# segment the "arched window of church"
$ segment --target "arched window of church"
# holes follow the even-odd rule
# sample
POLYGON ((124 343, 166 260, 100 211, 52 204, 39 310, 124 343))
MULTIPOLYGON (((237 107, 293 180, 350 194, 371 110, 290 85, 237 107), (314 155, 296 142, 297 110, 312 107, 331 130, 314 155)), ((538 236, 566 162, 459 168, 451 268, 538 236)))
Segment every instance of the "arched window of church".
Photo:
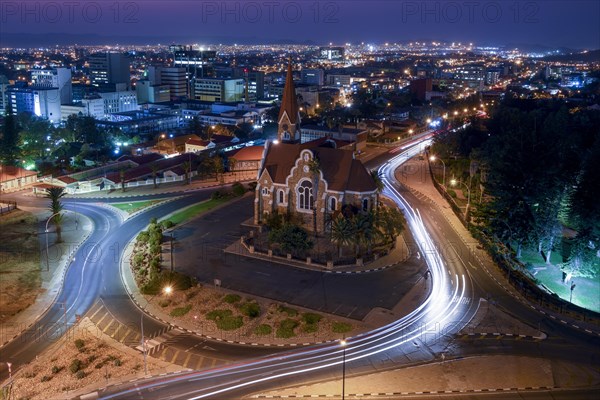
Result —
POLYGON ((285 203, 284 202, 284 194, 283 190, 279 190, 278 195, 278 202, 281 204, 285 203))
POLYGON ((368 198, 364 198, 366 199, 363 199, 362 206, 362 210, 364 211, 368 211, 369 206, 369 202, 368 198))
POLYGON ((313 205, 313 190, 312 186, 312 182, 304 180, 298 188, 298 208, 306 210, 312 209, 313 205))
POLYGON ((329 201, 329 207, 330 211, 335 211, 337 206, 337 201, 335 197, 331 197, 329 201))

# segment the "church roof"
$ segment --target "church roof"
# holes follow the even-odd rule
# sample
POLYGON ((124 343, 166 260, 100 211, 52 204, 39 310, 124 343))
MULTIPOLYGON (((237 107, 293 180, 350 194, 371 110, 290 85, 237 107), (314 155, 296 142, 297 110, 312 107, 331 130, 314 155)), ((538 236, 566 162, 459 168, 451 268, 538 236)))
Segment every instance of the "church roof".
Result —
POLYGON ((285 86, 283 94, 282 101, 278 119, 280 121, 285 111, 289 119, 292 124, 297 124, 299 121, 299 108, 297 102, 297 98, 294 84, 293 80, 292 63, 290 57, 287 73, 285 86))
POLYGON ((342 192, 346 191, 361 192, 371 192, 376 190, 376 185, 366 168, 359 160, 355 160, 351 151, 318 146, 317 141, 300 144, 277 143, 270 146, 264 161, 264 166, 275 183, 286 184, 286 179, 303 149, 309 149, 318 158, 323 177, 327 182, 329 190, 342 192))

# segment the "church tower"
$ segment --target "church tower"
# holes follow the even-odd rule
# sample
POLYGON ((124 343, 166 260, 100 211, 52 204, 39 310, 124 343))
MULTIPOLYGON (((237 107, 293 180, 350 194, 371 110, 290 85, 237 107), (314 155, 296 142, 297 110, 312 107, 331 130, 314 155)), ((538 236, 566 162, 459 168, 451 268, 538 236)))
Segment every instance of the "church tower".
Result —
POLYGON ((300 123, 301 121, 295 88, 293 80, 292 63, 291 57, 290 56, 285 86, 280 110, 278 120, 278 140, 287 143, 300 143, 301 137, 300 123))

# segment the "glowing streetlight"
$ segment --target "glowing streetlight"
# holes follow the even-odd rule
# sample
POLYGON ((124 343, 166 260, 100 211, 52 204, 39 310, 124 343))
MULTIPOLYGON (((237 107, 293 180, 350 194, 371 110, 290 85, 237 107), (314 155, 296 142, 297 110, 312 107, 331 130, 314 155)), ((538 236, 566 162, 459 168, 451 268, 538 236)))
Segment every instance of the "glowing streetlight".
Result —
POLYGON ((342 347, 343 351, 342 370, 343 374, 342 385, 342 400, 346 399, 345 398, 345 365, 347 340, 343 339, 340 342, 340 346, 342 347))
POLYGON ((429 118, 425 121, 429 124, 432 122, 431 118, 429 118))
POLYGON ((430 161, 435 162, 433 161, 439 160, 443 165, 443 185, 445 188, 445 183, 446 169, 445 164, 441 158, 437 158, 435 155, 431 155, 433 156, 430 156, 430 161))
MULTIPOLYGON (((147 375, 147 355, 146 342, 144 338, 144 327, 143 323, 144 319, 144 309, 142 309, 141 316, 140 324, 141 328, 141 344, 144 357, 144 367, 145 375, 147 375)), ((167 286, 163 288, 162 293, 166 294, 167 295, 171 294, 173 290, 171 286, 167 286)), ((162 292, 159 292, 154 295, 148 300, 148 304, 159 294, 162 292)))
POLYGON ((455 116, 458 115, 458 111, 454 111, 454 113, 453 113, 455 116))

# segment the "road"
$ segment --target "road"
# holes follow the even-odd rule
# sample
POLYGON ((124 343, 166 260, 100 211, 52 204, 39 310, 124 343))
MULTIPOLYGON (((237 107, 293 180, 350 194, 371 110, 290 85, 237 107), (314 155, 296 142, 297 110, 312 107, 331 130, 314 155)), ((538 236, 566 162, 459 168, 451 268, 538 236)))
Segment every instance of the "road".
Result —
MULTIPOLYGON (((217 344, 220 359, 225 362, 250 359, 211 370, 194 372, 172 377, 164 377, 108 390, 101 394, 105 398, 233 398, 253 392, 305 382, 325 380, 339 375, 340 365, 344 357, 350 374, 371 372, 380 368, 423 363, 434 359, 452 344, 454 333, 469 320, 476 311, 479 297, 491 297, 522 319, 539 322, 556 338, 534 346, 529 344, 498 342, 490 346, 473 343, 455 345, 453 350, 459 354, 503 353, 512 352, 585 360, 593 365, 599 360, 597 351, 587 351, 598 342, 551 321, 542 320, 538 313, 529 309, 498 286, 482 268, 473 268, 469 248, 436 210, 404 189, 395 179, 394 170, 421 149, 416 146, 401 153, 382 166, 380 172, 386 184, 385 193, 396 201, 404 210, 412 232, 430 269, 433 282, 432 294, 424 304, 405 317, 389 325, 350 339, 344 348, 337 342, 272 355, 272 350, 217 344), (439 253, 438 248, 449 249, 439 253)), ((119 219, 92 203, 68 202, 67 208, 76 207, 92 219, 96 227, 87 245, 78 252, 68 273, 59 301, 44 315, 37 328, 1 349, 0 357, 18 363, 27 362, 44 349, 49 337, 55 337, 61 333, 61 322, 74 323, 76 314, 82 314, 101 303, 115 320, 126 326, 135 327, 139 324, 139 309, 131 302, 124 289, 118 273, 120 255, 126 243, 144 227, 152 216, 159 216, 209 197, 212 190, 203 190, 161 205, 135 217, 119 227, 119 219), (67 303, 65 320, 65 310, 59 303, 67 303)), ((144 327, 147 336, 159 334, 167 328, 162 323, 147 318, 144 327)), ((199 339, 186 337, 182 345, 190 346, 199 339)))

